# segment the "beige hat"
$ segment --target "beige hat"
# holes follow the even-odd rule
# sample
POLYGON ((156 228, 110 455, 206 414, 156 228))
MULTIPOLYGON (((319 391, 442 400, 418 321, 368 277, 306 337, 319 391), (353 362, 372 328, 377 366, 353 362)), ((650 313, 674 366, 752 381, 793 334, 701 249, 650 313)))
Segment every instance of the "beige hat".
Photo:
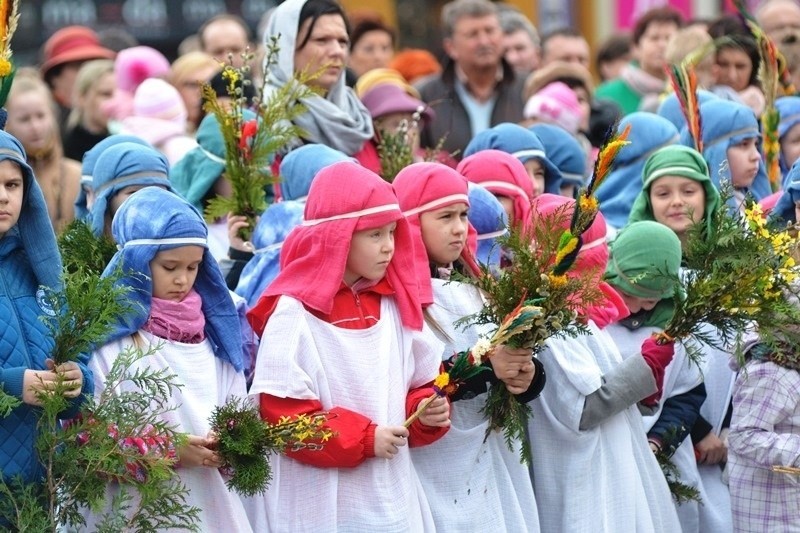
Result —
POLYGON ((576 80, 582 84, 590 95, 594 93, 594 84, 590 72, 584 67, 578 64, 559 61, 555 61, 542 68, 536 70, 526 79, 523 95, 523 100, 526 101, 533 95, 552 82, 568 79, 576 80))

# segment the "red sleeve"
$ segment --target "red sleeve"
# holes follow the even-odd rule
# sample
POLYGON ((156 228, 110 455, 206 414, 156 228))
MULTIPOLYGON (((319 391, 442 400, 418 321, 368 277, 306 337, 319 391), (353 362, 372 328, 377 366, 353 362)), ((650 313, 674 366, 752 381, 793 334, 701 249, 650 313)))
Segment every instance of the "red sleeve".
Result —
MULTIPOLYGON (((413 422, 409 428, 409 447, 421 447, 432 443, 441 438, 449 429, 449 427, 434 427, 423 425, 419 418, 413 422)), ((410 417, 417 409, 420 403, 435 393, 433 388, 429 385, 413 389, 409 391, 406 399, 406 418, 410 417)))
MULTIPOLYGON (((324 411, 330 414, 325 426, 337 435, 325 442, 321 450, 311 450, 287 451, 285 455, 303 463, 318 467, 337 468, 356 467, 366 459, 374 456, 374 436, 376 426, 367 418, 355 412, 342 408, 337 407, 324 411)), ((316 413, 323 410, 319 400, 304 400, 289 398, 281 398, 265 394, 260 394, 260 410, 262 419, 275 424, 281 416, 316 413)))

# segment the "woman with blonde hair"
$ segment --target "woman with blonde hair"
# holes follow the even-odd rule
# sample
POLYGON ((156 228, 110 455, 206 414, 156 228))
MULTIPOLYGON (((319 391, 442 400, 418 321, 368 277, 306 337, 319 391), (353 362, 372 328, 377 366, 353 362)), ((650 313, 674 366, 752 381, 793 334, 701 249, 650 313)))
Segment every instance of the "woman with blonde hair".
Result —
POLYGON ((80 187, 81 166, 78 162, 64 157, 60 135, 55 112, 55 104, 49 89, 34 69, 21 68, 17 73, 9 93, 6 105, 8 116, 5 130, 17 138, 22 144, 27 154, 27 160, 43 192, 50 218, 56 231, 61 229, 74 218, 73 204, 80 187))
POLYGON ((179 92, 185 104, 188 113, 187 122, 187 132, 194 132, 197 128, 204 115, 201 110, 202 102, 201 88, 203 83, 208 82, 221 68, 220 63, 207 53, 199 51, 192 51, 178 57, 172 64, 167 79, 179 92))
POLYGON ((65 135, 63 141, 64 155, 69 158, 80 161, 85 153, 109 135, 108 126, 108 117, 102 110, 102 103, 112 98, 116 85, 114 74, 114 64, 112 60, 101 59, 87 62, 79 70, 76 78, 72 100, 73 106, 67 122, 65 135))

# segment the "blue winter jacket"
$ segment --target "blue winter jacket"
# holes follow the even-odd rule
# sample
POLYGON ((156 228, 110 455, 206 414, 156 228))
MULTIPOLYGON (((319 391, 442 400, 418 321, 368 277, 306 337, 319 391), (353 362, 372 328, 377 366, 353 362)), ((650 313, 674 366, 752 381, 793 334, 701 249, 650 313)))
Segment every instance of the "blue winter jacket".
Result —
MULTIPOLYGON (((46 368, 46 361, 53 346, 53 341, 44 323, 40 318, 46 311, 38 302, 44 302, 29 259, 18 233, 13 229, 0 239, 0 363, 0 387, 6 393, 22 399, 24 371, 28 369, 42 370, 46 368)), ((3 476, 8 479, 18 476, 25 482, 37 482, 41 473, 35 450, 36 426, 41 409, 24 404, 12 411, 8 417, 0 419, 0 462, 3 476)), ((83 376, 83 386, 82 395, 70 402, 70 406, 60 417, 66 419, 76 415, 84 398, 83 394, 93 393, 93 378, 84 361, 79 363, 83 376)))

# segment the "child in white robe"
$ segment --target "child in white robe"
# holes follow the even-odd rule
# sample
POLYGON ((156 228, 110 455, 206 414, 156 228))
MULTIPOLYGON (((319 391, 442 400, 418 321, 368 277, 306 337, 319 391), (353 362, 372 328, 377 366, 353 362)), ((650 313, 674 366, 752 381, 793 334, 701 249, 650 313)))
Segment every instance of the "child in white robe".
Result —
MULTIPOLYGON (((107 267, 105 274, 110 274, 121 268, 125 273, 120 283, 133 289, 126 297, 132 299, 136 305, 130 316, 122 317, 103 347, 95 352, 89 364, 96 378, 95 394, 100 396, 105 386, 105 379, 119 353, 132 346, 146 350, 159 346, 153 354, 136 362, 130 373, 138 369, 163 370, 175 376, 175 386, 170 391, 169 406, 174 409, 164 413, 163 419, 179 432, 188 434, 188 442, 177 449, 176 473, 188 489, 187 504, 200 510, 198 527, 203 531, 252 532, 240 497, 226 487, 209 420, 215 407, 223 405, 231 396, 246 397, 240 326, 238 315, 217 264, 208 252, 206 224, 198 211, 177 195, 156 187, 146 187, 125 201, 113 218, 112 231, 120 249, 107 267)), ((124 382, 124 390, 138 390, 132 382, 124 382)), ((97 516, 88 516, 89 525, 96 522, 97 516)))
MULTIPOLYGON (((531 350, 502 347, 495 350, 484 372, 462 384, 452 399, 452 427, 444 437, 432 445, 412 450, 412 458, 429 500, 438 531, 520 531, 535 532, 539 530, 537 508, 527 466, 520 462, 520 443, 509 449, 501 431, 493 431, 486 437, 489 421, 481 411, 486 402, 488 385, 502 382, 522 403, 535 398, 544 386, 544 374, 541 364, 531 358, 531 350), (445 463, 448 473, 442 472, 445 463)), ((392 184, 413 231, 416 250, 421 251, 415 264, 421 284, 430 279, 423 291, 423 297, 432 296, 432 302, 427 311, 435 325, 433 329, 446 344, 441 356, 446 368, 456 352, 470 350, 481 334, 490 335, 492 326, 455 327, 456 321, 481 309, 483 302, 477 288, 448 279, 446 272, 455 266, 469 275, 474 265, 469 243, 475 231, 467 220, 467 208, 471 210, 466 179, 453 169, 437 163, 417 163, 402 169, 392 184)))
POLYGON ((442 436, 449 427, 449 404, 442 397, 406 429, 403 423, 433 391, 431 385, 441 361, 441 343, 423 329, 423 316, 413 264, 409 229, 390 185, 372 172, 352 162, 339 162, 320 170, 310 188, 302 225, 292 229, 281 250, 281 271, 248 316, 261 341, 251 394, 259 400, 262 417, 273 422, 284 416, 325 412, 329 415, 326 426, 337 434, 317 450, 288 450, 285 456, 272 458, 273 480, 263 498, 253 498, 250 514, 257 531, 420 532, 435 530, 430 509, 410 459, 409 446, 429 444, 442 436))

